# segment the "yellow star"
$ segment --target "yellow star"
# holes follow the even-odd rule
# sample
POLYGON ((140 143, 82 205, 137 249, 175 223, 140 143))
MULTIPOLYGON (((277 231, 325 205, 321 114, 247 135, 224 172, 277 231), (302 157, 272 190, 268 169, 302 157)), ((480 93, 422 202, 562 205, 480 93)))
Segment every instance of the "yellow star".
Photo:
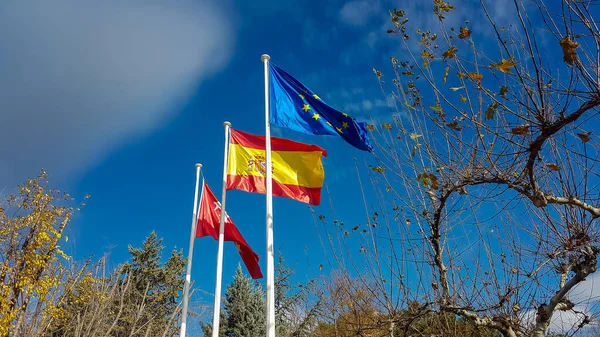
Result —
POLYGON ((316 99, 320 100, 320 97, 316 94, 311 95, 316 99))
POLYGON ((349 124, 347 122, 343 122, 342 125, 343 128, 345 129, 349 127, 349 124))
POLYGON ((305 97, 305 96, 301 94, 298 95, 302 98, 300 99, 303 99, 304 101, 305 97))
POLYGON ((342 114, 346 117, 349 117, 347 113, 343 112, 342 114))
POLYGON ((309 112, 307 111, 310 110, 310 106, 308 104, 304 104, 303 108, 301 109, 304 110, 305 112, 309 112))
POLYGON ((314 113, 312 117, 314 119, 317 121, 320 117, 320 115, 316 113, 314 113))
POLYGON ((341 128, 337 127, 336 129, 339 133, 343 133, 343 130, 341 128))

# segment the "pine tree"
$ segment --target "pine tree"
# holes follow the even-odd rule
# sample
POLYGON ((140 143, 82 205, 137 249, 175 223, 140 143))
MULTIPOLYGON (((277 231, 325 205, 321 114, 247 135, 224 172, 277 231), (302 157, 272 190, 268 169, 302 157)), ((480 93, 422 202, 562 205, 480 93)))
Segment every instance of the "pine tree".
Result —
MULTIPOLYGON (((224 311, 221 311, 220 315, 219 326, 219 337, 226 337, 227 335, 227 316, 226 316, 224 311)), ((211 337, 212 335, 212 320, 208 322, 202 322, 201 325, 204 337, 211 337)))
POLYGON ((136 337, 146 336, 171 337, 178 333, 177 321, 178 315, 177 308, 180 291, 182 290, 185 261, 181 252, 174 251, 165 263, 161 265, 161 256, 163 251, 162 240, 153 232, 144 242, 142 248, 129 247, 131 261, 112 272, 105 274, 106 259, 102 259, 98 266, 89 268, 86 264, 75 274, 66 278, 63 293, 56 301, 54 313, 56 317, 45 336, 60 337, 87 336, 136 337))
POLYGON ((139 334, 134 332, 132 336, 143 336, 147 330, 147 325, 152 324, 151 335, 160 337, 165 331, 165 327, 169 327, 166 336, 172 336, 177 332, 176 325, 177 321, 174 316, 180 292, 183 286, 183 276, 185 265, 185 261, 181 251, 172 251, 170 258, 161 266, 160 262, 162 250, 162 239, 158 239, 157 234, 153 231, 144 242, 142 248, 129 247, 132 262, 124 265, 122 269, 123 282, 130 278, 131 285, 126 296, 127 304, 125 308, 126 315, 123 316, 121 324, 121 332, 139 329, 139 334), (139 310, 143 305, 144 311, 139 310))
MULTIPOLYGON (((244 274, 240 265, 237 270, 232 283, 227 286, 223 303, 219 327, 219 337, 264 337, 266 334, 266 317, 265 313, 266 307, 265 294, 263 289, 259 283, 244 274)), ((212 327, 210 322, 202 324, 202 329, 205 337, 210 337, 212 334, 212 327)))
POLYGON ((227 288, 224 306, 227 316, 227 336, 234 337, 262 337, 266 335, 266 317, 265 312, 266 308, 265 295, 263 290, 257 282, 253 281, 247 276, 243 274, 241 266, 238 266, 233 283, 227 288))

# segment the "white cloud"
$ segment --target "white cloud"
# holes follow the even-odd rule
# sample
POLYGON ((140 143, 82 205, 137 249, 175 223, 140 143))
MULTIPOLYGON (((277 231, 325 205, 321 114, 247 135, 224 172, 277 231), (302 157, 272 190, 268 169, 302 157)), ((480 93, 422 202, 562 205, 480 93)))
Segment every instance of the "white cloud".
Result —
POLYGON ((342 21, 350 25, 354 25, 359 26, 365 25, 372 16, 379 13, 381 9, 381 5, 379 1, 371 0, 353 0, 355 1, 348 2, 343 6, 340 12, 341 17, 342 21))
MULTIPOLYGON (((557 334, 566 334, 575 331, 577 327, 582 321, 584 317, 583 315, 576 313, 572 311, 564 312, 559 311, 554 313, 549 325, 548 330, 549 332, 557 334)), ((535 325, 535 311, 528 311, 523 314, 521 318, 523 322, 531 326, 535 325)), ((576 310, 584 312, 580 308, 576 308, 576 310)))
POLYGON ((569 299, 575 303, 581 305, 588 306, 592 304, 600 301, 600 273, 595 273, 579 284, 572 289, 569 293, 569 299))
POLYGON ((210 4, 193 1, 129 0, 68 0, 44 1, 5 2, 0 13, 0 42, 3 52, 0 57, 0 181, 8 185, 34 174, 43 166, 60 176, 79 173, 98 162, 108 153, 126 139, 144 134, 168 122, 201 80, 221 69, 227 62, 232 51, 233 30, 220 9, 210 4))
POLYGON ((354 113, 359 112, 362 110, 360 105, 359 105, 355 103, 346 103, 344 106, 344 110, 345 112, 354 113))
POLYGON ((352 94, 355 95, 359 95, 364 94, 364 89, 360 87, 357 87, 352 89, 352 94))
MULTIPOLYGON (((596 311, 594 307, 600 302, 600 274, 594 274, 576 286, 570 291, 568 296, 569 300, 577 305, 573 308, 579 312, 585 313, 591 317, 596 317, 592 314, 596 311)), ((563 334, 575 331, 584 318, 584 315, 571 311, 564 312, 558 311, 553 314, 548 331, 559 334, 563 334)), ((523 314, 522 320, 531 324, 535 324, 535 311, 528 311, 523 314)), ((591 325, 587 325, 586 328, 599 325, 597 321, 593 321, 591 325)))
POLYGON ((385 107, 389 106, 388 105, 385 100, 379 99, 372 100, 366 99, 362 101, 362 105, 363 109, 368 110, 372 109, 375 107, 380 108, 385 107))

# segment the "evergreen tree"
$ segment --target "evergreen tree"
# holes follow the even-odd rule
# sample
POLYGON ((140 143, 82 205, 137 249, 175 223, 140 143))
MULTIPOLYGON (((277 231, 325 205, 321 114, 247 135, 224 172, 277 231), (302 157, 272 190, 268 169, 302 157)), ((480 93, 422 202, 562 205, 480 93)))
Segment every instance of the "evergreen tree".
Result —
POLYGON ((152 232, 144 242, 142 248, 129 247, 132 263, 127 263, 122 267, 123 282, 127 282, 127 278, 130 278, 130 284, 125 297, 126 303, 124 310, 125 315, 121 315, 119 327, 122 333, 139 330, 139 334, 135 331, 132 336, 144 336, 149 324, 152 336, 162 336, 165 331, 165 327, 169 327, 166 336, 174 336, 177 331, 177 320, 174 316, 178 301, 179 294, 183 287, 183 276, 185 265, 185 261, 181 251, 172 251, 170 258, 161 266, 162 239, 158 239, 156 233, 152 232), (144 310, 140 311, 141 306, 144 310))
POLYGON ((128 247, 132 260, 111 273, 105 274, 106 262, 105 258, 96 268, 86 268, 87 263, 76 273, 66 278, 62 294, 56 301, 53 313, 55 317, 45 336, 60 337, 88 336, 135 337, 147 336, 172 337, 178 333, 178 315, 176 311, 180 292, 182 288, 185 262, 181 252, 174 251, 165 263, 161 265, 161 257, 163 249, 162 240, 153 232, 144 242, 142 248, 128 247))
MULTIPOLYGON (((224 312, 225 311, 221 311, 220 316, 219 324, 220 328, 219 329, 219 337, 226 337, 227 331, 228 330, 227 323, 227 317, 224 312)), ((212 320, 208 322, 202 322, 201 325, 202 330, 205 337, 211 337, 212 335, 212 320)))
MULTIPOLYGON (((264 337, 266 334, 266 307, 265 294, 260 284, 249 277, 243 274, 241 266, 238 266, 232 283, 228 285, 225 294, 223 301, 223 311, 221 312, 219 328, 219 337, 264 337)), ((202 323, 202 329, 205 337, 210 337, 212 334, 212 329, 211 322, 202 323)))
POLYGON ((233 283, 227 288, 224 306, 227 316, 227 336, 232 337, 262 337, 266 335, 266 317, 265 313, 266 309, 265 293, 259 284, 243 274, 241 266, 238 266, 233 283))

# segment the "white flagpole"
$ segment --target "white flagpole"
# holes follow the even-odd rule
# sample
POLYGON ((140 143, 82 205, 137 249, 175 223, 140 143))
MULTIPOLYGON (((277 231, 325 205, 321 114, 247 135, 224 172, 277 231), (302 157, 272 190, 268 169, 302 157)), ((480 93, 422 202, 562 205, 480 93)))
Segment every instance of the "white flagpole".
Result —
POLYGON ((215 292, 214 310, 213 315, 212 337, 219 337, 219 325, 220 313, 221 295, 222 271, 223 255, 224 233, 226 214, 225 208, 226 204, 226 191, 227 171, 229 151, 229 143, 230 137, 229 137, 231 122, 224 121, 225 131, 224 161, 221 204, 220 225, 218 247, 215 292))
POLYGON ((270 127, 269 75, 269 68, 268 64, 270 59, 270 55, 264 54, 260 57, 264 64, 265 94, 265 124, 266 174, 266 237, 267 259, 267 337, 275 337, 275 311, 274 266, 273 222, 272 203, 272 169, 271 150, 270 127))
MULTIPOLYGON (((192 220, 191 231, 189 246, 189 252, 187 262, 187 269, 185 279, 183 298, 182 316, 181 321, 180 333, 180 337, 186 337, 186 327, 188 307, 189 287, 190 289, 191 275, 192 261, 196 230, 198 215, 198 193, 200 178, 200 174, 202 165, 198 163, 196 165, 196 180, 195 191, 192 220)), ((202 193, 204 192, 204 188, 202 186, 202 193)))

